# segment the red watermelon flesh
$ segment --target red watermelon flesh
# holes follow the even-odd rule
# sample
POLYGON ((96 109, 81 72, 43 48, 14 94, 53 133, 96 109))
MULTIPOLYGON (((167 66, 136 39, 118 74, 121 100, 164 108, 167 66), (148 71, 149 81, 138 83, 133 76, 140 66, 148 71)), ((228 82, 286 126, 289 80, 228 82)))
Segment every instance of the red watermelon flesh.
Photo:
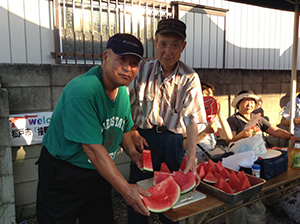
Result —
POLYGON ((213 168, 212 167, 209 163, 205 163, 204 166, 205 172, 206 174, 211 173, 213 172, 213 168))
POLYGON ((149 171, 153 171, 153 168, 151 156, 151 152, 150 150, 146 150, 144 149, 142 153, 141 162, 141 168, 139 169, 149 171))
POLYGON ((239 192, 247 189, 251 187, 251 185, 249 181, 247 175, 246 178, 242 179, 236 189, 236 192, 239 192))
POLYGON ((210 158, 207 163, 212 167, 212 172, 215 173, 215 164, 210 158))
POLYGON ((164 161, 162 164, 161 162, 160 171, 161 171, 169 173, 171 173, 171 172, 168 167, 166 163, 164 161))
MULTIPOLYGON (((188 157, 187 155, 186 155, 183 160, 179 169, 180 171, 184 171, 185 167, 186 169, 186 165, 188 157)), ((195 165, 197 168, 197 158, 195 158, 195 165)))
POLYGON ((197 169, 198 174, 200 178, 200 180, 204 180, 203 179, 205 176, 205 170, 203 165, 202 164, 201 166, 202 162, 197 169))
POLYGON ((207 182, 208 183, 213 183, 213 184, 217 182, 217 180, 215 176, 214 176, 212 172, 208 172, 210 173, 207 173, 203 179, 203 181, 207 182))
POLYGON ((168 210, 174 206, 177 202, 180 196, 180 188, 176 182, 173 177, 169 176, 168 178, 158 184, 157 184, 147 190, 151 193, 150 197, 143 196, 141 195, 142 200, 149 211, 154 212, 163 212, 168 210))
POLYGON ((233 190, 232 189, 228 183, 222 178, 220 178, 215 185, 215 187, 219 189, 224 191, 225 192, 229 194, 234 194, 233 190))
POLYGON ((226 168, 225 168, 221 170, 220 173, 226 181, 227 179, 228 181, 229 175, 229 173, 226 168))
POLYGON ((182 194, 186 193, 190 191, 195 187, 196 183, 196 177, 194 173, 190 171, 185 174, 181 171, 175 171, 173 172, 174 176, 173 177, 177 183, 180 187, 181 191, 181 195, 182 194))
POLYGON ((229 180, 228 182, 232 189, 236 190, 239 185, 240 181, 240 179, 239 179, 234 171, 232 171, 229 176, 229 180))
POLYGON ((237 174, 237 176, 240 180, 241 181, 247 178, 247 177, 244 171, 243 170, 241 171, 237 174))
POLYGON ((220 178, 224 179, 224 177, 220 174, 216 172, 215 174, 214 174, 217 180, 217 182, 220 178))
POLYGON ((222 169, 225 169, 220 161, 218 161, 215 166, 215 173, 220 173, 222 169))
POLYGON ((201 172, 200 171, 201 165, 204 169, 205 162, 203 161, 198 165, 197 169, 197 173, 201 172))
POLYGON ((154 185, 159 183, 164 180, 170 176, 174 176, 170 173, 161 171, 154 171, 154 175, 153 182, 154 180, 154 185))

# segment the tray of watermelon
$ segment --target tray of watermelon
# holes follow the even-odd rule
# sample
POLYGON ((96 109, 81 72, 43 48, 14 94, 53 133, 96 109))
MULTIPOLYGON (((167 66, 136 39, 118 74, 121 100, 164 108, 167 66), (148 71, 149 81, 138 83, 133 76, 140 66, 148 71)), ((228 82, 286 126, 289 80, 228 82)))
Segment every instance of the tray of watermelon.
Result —
POLYGON ((201 162, 197 168, 197 170, 202 183, 198 186, 198 190, 211 195, 228 203, 232 204, 244 199, 248 199, 261 191, 263 185, 266 181, 263 179, 252 176, 247 174, 243 171, 237 171, 227 168, 223 167, 222 162, 214 163, 211 159, 207 162, 201 162))
MULTIPOLYGON (((174 209, 188 204, 202 199, 206 198, 206 195, 202 193, 197 190, 193 190, 196 185, 196 176, 193 172, 189 172, 185 174, 181 171, 185 170, 187 157, 185 157, 181 165, 179 170, 171 172, 167 166, 166 163, 162 163, 159 171, 153 171, 152 163, 150 153, 148 150, 143 150, 143 154, 141 160, 141 170, 149 172, 153 172, 153 178, 151 178, 139 181, 137 184, 148 190, 152 195, 149 197, 141 196, 142 200, 147 208, 152 212, 160 213, 168 210, 172 208, 174 209)), ((197 161, 194 162, 197 164, 197 161)))

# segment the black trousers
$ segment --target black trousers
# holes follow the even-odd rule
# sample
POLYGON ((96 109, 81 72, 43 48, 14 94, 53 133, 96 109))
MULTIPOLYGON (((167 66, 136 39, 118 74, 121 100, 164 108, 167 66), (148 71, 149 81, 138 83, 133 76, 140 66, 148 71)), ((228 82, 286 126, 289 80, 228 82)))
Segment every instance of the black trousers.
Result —
MULTIPOLYGON (((158 133, 153 130, 154 129, 148 130, 138 129, 140 135, 144 137, 147 141, 150 147, 154 147, 160 149, 163 155, 157 154, 151 154, 152 162, 154 170, 159 170, 162 162, 166 162, 168 167, 172 171, 177 171, 179 168, 183 159, 183 138, 181 134, 175 134, 170 132, 158 133)), ((138 181, 153 177, 153 172, 142 172, 135 164, 131 163, 130 168, 130 172, 129 183, 137 183, 138 181)), ((147 217, 140 214, 134 211, 132 207, 128 206, 128 224, 148 224, 147 217)), ((160 217, 160 221, 165 224, 174 223, 166 218, 163 214, 160 217)))
POLYGON ((111 185, 95 170, 86 169, 75 166, 69 163, 55 158, 43 146, 38 163, 38 168, 39 176, 37 194, 37 216, 39 224, 74 224, 78 218, 81 224, 109 223, 114 223, 111 195, 111 185))

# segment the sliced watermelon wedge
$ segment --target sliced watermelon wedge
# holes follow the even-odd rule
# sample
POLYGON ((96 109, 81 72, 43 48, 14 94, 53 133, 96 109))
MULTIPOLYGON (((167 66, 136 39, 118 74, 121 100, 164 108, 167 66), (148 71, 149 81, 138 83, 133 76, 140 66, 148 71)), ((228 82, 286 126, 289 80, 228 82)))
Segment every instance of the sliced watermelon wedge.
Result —
POLYGON ((203 181, 207 182, 208 183, 213 184, 217 182, 217 180, 215 176, 214 176, 212 172, 208 172, 210 173, 207 173, 203 179, 203 181))
POLYGON ((215 164, 210 158, 207 163, 212 167, 212 173, 215 173, 215 164))
POLYGON ((211 173, 213 173, 213 169, 210 163, 206 162, 208 163, 204 163, 204 167, 205 171, 206 174, 211 173))
POLYGON ((241 181, 247 178, 247 177, 244 171, 243 170, 239 172, 238 172, 237 176, 240 180, 241 181))
POLYGON ((161 171, 169 173, 171 173, 171 172, 166 163, 164 161, 162 164, 161 162, 160 171, 161 171))
POLYGON ((215 187, 219 189, 224 191, 225 192, 229 194, 234 194, 233 190, 232 189, 228 183, 222 178, 220 178, 215 185, 215 187))
POLYGON ((159 171, 154 171, 154 177, 153 179, 154 185, 159 183, 161 182, 170 176, 173 176, 173 174, 167 172, 159 171))
POLYGON ((205 172, 204 165, 202 165, 202 163, 198 166, 197 171, 201 181, 202 179, 203 181, 203 177, 204 178, 206 173, 205 172))
POLYGON ((218 161, 215 166, 215 173, 220 173, 222 169, 225 169, 220 161, 218 161))
POLYGON ((225 179, 224 178, 221 174, 220 174, 216 172, 215 172, 214 176, 216 177, 217 181, 221 178, 225 179))
POLYGON ((145 205, 148 209, 149 211, 158 213, 166 211, 173 207, 177 202, 180 196, 180 188, 176 182, 173 178, 173 177, 169 176, 168 178, 148 189, 148 192, 152 193, 150 197, 143 196, 141 195, 142 200, 145 205))
MULTIPOLYGON (((179 169, 179 171, 184 171, 184 170, 186 166, 188 156, 186 155, 183 160, 179 169)), ((195 165, 197 168, 197 158, 195 158, 195 165)))
POLYGON ((225 168, 221 170, 220 173, 225 180, 227 181, 229 179, 229 175, 230 175, 226 168, 225 168))
POLYGON ((251 187, 251 185, 247 176, 245 177, 247 178, 242 179, 236 189, 236 192, 239 192, 247 189, 251 187))
POLYGON ((175 171, 173 172, 174 176, 173 177, 174 179, 180 187, 181 193, 182 194, 186 193, 190 191, 195 187, 196 183, 196 177, 194 173, 190 171, 185 174, 181 171, 175 171))
POLYGON ((142 153, 141 161, 141 165, 140 169, 143 171, 148 171, 152 172, 153 170, 153 168, 151 156, 151 152, 150 150, 146 150, 144 149, 142 153))
POLYGON ((228 182, 232 189, 235 190, 236 190, 239 185, 240 181, 240 179, 239 179, 234 171, 232 171, 229 176, 229 180, 228 182))

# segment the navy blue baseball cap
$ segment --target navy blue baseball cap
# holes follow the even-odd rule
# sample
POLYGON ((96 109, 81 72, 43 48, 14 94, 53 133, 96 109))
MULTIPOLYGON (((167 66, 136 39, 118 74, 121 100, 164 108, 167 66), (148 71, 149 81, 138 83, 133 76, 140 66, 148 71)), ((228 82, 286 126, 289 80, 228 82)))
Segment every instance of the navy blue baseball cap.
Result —
POLYGON ((112 49, 113 52, 118 55, 124 55, 129 54, 137 56, 141 59, 143 60, 143 53, 144 51, 142 43, 134 36, 130 34, 122 33, 124 34, 119 33, 109 38, 109 39, 107 43, 107 49, 112 49))

